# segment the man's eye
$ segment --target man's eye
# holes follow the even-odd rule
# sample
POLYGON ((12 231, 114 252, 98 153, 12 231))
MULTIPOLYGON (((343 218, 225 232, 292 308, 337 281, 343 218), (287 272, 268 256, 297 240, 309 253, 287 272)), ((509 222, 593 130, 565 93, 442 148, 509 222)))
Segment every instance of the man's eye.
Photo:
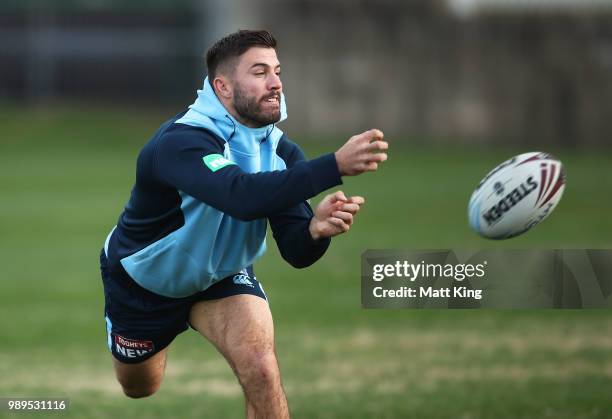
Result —
POLYGON ((258 72, 254 73, 256 76, 262 76, 266 73, 262 72, 258 72))

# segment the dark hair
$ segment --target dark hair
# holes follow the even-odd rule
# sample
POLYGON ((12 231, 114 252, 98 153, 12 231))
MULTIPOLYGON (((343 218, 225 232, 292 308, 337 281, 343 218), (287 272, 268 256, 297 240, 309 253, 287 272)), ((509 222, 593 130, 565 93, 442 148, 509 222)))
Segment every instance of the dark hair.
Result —
POLYGON ((268 30, 239 30, 219 40, 207 51, 206 58, 206 62, 209 80, 211 81, 216 77, 219 67, 231 59, 236 58, 243 54, 248 50, 253 47, 276 48, 277 42, 273 35, 268 30))

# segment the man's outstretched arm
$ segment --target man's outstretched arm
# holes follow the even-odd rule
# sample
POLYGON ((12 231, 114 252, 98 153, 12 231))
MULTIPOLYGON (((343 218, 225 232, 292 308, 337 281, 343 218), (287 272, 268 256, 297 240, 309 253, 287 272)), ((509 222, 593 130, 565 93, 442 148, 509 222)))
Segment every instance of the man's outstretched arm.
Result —
POLYGON ((387 154, 374 152, 387 149, 387 143, 382 140, 382 133, 377 130, 371 130, 353 137, 334 154, 330 153, 316 159, 299 161, 287 170, 268 172, 248 173, 222 158, 223 147, 208 134, 161 138, 156 155, 156 174, 161 181, 198 199, 238 219, 247 221, 267 217, 299 204, 323 191, 341 183, 341 176, 353 176, 364 172, 376 170, 378 163, 386 160, 387 154))

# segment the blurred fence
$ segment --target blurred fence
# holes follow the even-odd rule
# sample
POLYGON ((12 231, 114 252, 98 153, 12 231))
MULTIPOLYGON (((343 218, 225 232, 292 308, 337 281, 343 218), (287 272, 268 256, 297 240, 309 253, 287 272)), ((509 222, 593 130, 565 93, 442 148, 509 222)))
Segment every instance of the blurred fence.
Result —
POLYGON ((283 6, 281 0, 267 0, 266 26, 273 28, 280 39, 282 61, 290 67, 285 75, 290 110, 298 107, 299 117, 289 120, 303 130, 332 131, 349 127, 379 125, 391 133, 409 133, 416 137, 446 139, 460 137, 467 141, 510 141, 526 143, 607 144, 612 138, 612 127, 609 121, 612 114, 612 14, 563 11, 550 14, 518 10, 511 14, 484 13, 463 19, 449 13, 441 2, 360 1, 358 9, 351 1, 330 2, 309 0, 293 1, 283 6), (286 24, 288 16, 300 16, 299 20, 286 24))
POLYGON ((67 98, 94 101, 155 102, 185 99, 185 93, 191 90, 197 78, 203 42, 195 46, 193 40, 200 38, 198 31, 199 22, 184 5, 173 10, 157 8, 135 10, 78 8, 58 9, 38 4, 27 8, 14 8, 0 13, 0 52, 2 59, 0 70, 0 96, 32 103, 57 98, 67 98))
POLYGON ((391 135, 408 137, 415 141, 510 142, 527 144, 608 145, 612 132, 612 8, 554 10, 517 8, 499 11, 494 6, 469 16, 454 14, 445 1, 337 0, 184 1, 175 3, 138 1, 139 6, 127 10, 116 5, 102 10, 90 9, 13 7, 0 10, 0 97, 30 102, 50 98, 70 98, 184 106, 190 102, 203 77, 202 55, 215 38, 240 28, 263 27, 271 29, 278 39, 290 117, 284 125, 288 131, 315 138, 352 132, 377 125, 391 135))

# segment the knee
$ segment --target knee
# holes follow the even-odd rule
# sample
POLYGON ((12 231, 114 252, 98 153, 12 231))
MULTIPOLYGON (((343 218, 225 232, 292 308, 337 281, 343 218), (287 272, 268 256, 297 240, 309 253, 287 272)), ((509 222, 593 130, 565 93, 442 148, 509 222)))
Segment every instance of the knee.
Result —
POLYGON ((141 398, 148 397, 154 394, 159 388, 163 379, 166 357, 166 349, 164 349, 152 357, 140 363, 132 364, 127 364, 114 360, 114 364, 116 377, 125 395, 130 398, 141 398))
POLYGON ((236 365, 237 375, 241 382, 245 385, 249 385, 266 386, 275 384, 279 378, 280 375, 276 358, 274 352, 270 350, 271 351, 255 352, 243 358, 241 362, 236 365))
POLYGON ((127 397, 135 399, 148 397, 157 392, 161 385, 161 377, 157 377, 151 378, 152 377, 145 378, 139 377, 139 379, 120 377, 118 380, 122 388, 123 392, 127 397))
POLYGON ((154 394, 159 388, 159 384, 141 385, 123 385, 122 383, 122 388, 124 393, 127 397, 135 399, 148 397, 154 394))

